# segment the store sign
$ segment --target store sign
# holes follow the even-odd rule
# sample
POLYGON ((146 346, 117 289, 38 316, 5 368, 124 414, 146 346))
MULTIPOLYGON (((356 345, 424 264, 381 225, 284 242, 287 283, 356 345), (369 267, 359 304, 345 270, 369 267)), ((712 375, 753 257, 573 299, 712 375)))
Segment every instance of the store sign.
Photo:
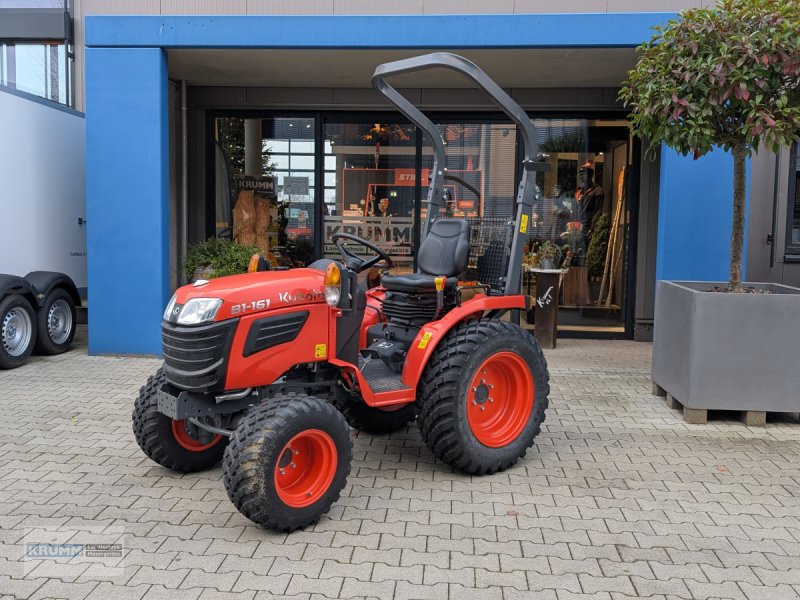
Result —
MULTIPOLYGON (((410 260, 412 255, 412 235, 413 219, 409 217, 369 217, 357 218, 342 216, 325 216, 324 228, 325 257, 335 258, 340 255, 331 237, 337 233, 349 233, 372 243, 383 250, 393 257, 410 260)), ((359 255, 371 255, 374 253, 364 246, 360 246, 354 243, 345 241, 348 249, 359 255)))
POLYGON ((272 176, 263 176, 261 177, 240 175, 235 177, 235 184, 238 191, 252 191, 270 196, 274 196, 276 185, 276 177, 272 176))
POLYGON ((289 176, 283 178, 283 195, 298 195, 309 196, 309 177, 289 176))

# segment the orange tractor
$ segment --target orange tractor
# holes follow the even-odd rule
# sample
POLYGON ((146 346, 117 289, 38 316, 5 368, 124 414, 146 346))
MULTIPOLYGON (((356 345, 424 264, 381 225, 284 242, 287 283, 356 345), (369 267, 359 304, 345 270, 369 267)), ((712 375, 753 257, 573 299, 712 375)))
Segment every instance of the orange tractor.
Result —
POLYGON ((545 417, 549 390, 547 365, 539 345, 529 333, 504 317, 528 308, 529 298, 520 294, 520 268, 528 216, 539 191, 533 178, 548 165, 537 161, 533 126, 524 111, 476 65, 454 54, 436 53, 380 65, 373 76, 373 85, 430 138, 435 152, 427 198, 427 212, 413 274, 391 274, 392 260, 383 249, 354 235, 339 233, 332 236, 342 260, 320 259, 307 267, 283 271, 260 271, 194 283, 178 289, 166 309, 162 326, 164 365, 142 388, 133 409, 133 429, 138 443, 148 457, 167 468, 187 472, 210 468, 222 460, 226 493, 240 512, 254 522, 278 531, 291 531, 316 522, 338 498, 350 471, 352 456, 351 427, 379 435, 397 431, 416 419, 423 440, 437 457, 455 469, 474 474, 490 474, 513 466, 531 447, 545 417), (466 219, 443 218, 445 147, 434 123, 385 81, 385 76, 441 66, 463 73, 485 90, 518 127, 526 150, 514 217, 495 225, 488 233, 466 219), (358 274, 376 266, 385 268, 380 285, 368 290, 359 285, 358 274), (469 270, 470 285, 460 281, 469 270))

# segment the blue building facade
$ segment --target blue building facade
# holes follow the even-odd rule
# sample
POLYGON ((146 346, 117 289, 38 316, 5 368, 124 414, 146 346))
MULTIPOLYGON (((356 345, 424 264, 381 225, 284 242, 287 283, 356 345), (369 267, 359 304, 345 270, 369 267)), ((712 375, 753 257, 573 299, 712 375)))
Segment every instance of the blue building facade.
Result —
MULTIPOLYGON (((205 175, 193 178, 189 190, 213 186, 209 156, 214 147, 196 132, 209 133, 220 105, 231 106, 245 119, 260 105, 270 111, 283 93, 293 94, 291 56, 302 65, 313 59, 313 74, 324 68, 341 70, 342 86, 319 86, 319 107, 310 99, 301 106, 279 105, 287 116, 299 110, 310 119, 307 127, 312 131, 331 101, 353 93, 349 66, 369 63, 369 55, 392 56, 440 50, 516 58, 495 61, 500 84, 514 89, 522 104, 537 104, 543 123, 555 113, 590 120, 598 136, 609 111, 589 115, 581 103, 593 94, 610 106, 617 103, 609 85, 593 82, 593 72, 601 70, 606 56, 618 66, 618 86, 635 55, 633 49, 652 34, 651 28, 673 17, 672 13, 620 13, 612 14, 317 16, 88 16, 85 20, 85 77, 87 149, 87 193, 90 353, 161 354, 160 322, 162 311, 181 275, 175 276, 176 228, 169 225, 179 180, 181 107, 175 80, 186 79, 196 94, 187 111, 198 126, 189 129, 187 156, 205 175), (586 80, 558 81, 559 96, 577 98, 566 113, 560 111, 548 81, 524 81, 528 70, 546 71, 550 63, 586 80), (265 72, 279 68, 284 86, 254 85, 235 66, 262 59, 265 72), (231 102, 214 99, 224 94, 242 99, 231 102), (197 73, 208 73, 208 82, 197 80, 197 73)), ((620 212, 620 222, 628 226, 628 245, 622 259, 627 301, 619 322, 629 338, 648 328, 647 299, 656 278, 722 280, 727 277, 727 252, 731 220, 731 157, 717 151, 697 162, 664 149, 654 166, 644 160, 637 141, 624 148, 628 202, 620 212)), ((476 111, 469 97, 460 92, 439 103, 450 111, 476 111)), ((336 160, 333 135, 316 157, 336 160)), ((336 117, 356 111, 360 101, 342 102, 336 117)), ((488 191, 491 164, 481 158, 483 185, 488 191)), ((624 189, 606 166, 607 181, 624 189)), ((594 160, 610 153, 598 144, 594 160)), ((422 95, 423 104, 436 105, 436 99, 422 95)), ((616 104, 615 119, 625 112, 616 104)), ((583 162, 583 154, 575 153, 574 161, 583 162)), ((317 143, 327 135, 320 128, 317 143)), ((316 198, 324 197, 321 183, 316 198)), ((320 165, 318 175, 328 176, 320 165)))

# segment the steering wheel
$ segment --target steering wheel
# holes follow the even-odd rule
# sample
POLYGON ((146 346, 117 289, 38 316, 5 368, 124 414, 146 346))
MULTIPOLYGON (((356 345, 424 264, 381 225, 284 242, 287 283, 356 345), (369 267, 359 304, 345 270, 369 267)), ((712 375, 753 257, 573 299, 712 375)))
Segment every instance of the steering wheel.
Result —
POLYGON ((384 260, 386 269, 391 269, 393 265, 392 260, 385 251, 370 242, 351 234, 338 232, 334 234, 331 239, 335 244, 343 259, 347 268, 360 273, 375 266, 384 260), (347 240, 364 246, 378 256, 366 260, 347 249, 340 240, 347 240))

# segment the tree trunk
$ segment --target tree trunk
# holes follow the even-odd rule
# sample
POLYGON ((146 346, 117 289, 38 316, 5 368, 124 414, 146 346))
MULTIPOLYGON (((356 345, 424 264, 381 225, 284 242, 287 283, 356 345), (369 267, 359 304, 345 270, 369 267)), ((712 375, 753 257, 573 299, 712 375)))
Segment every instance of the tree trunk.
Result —
POLYGON ((733 147, 734 167, 734 181, 733 192, 734 198, 732 230, 730 248, 730 273, 729 288, 733 291, 741 291, 742 283, 742 270, 744 235, 746 180, 745 143, 738 143, 733 147))

